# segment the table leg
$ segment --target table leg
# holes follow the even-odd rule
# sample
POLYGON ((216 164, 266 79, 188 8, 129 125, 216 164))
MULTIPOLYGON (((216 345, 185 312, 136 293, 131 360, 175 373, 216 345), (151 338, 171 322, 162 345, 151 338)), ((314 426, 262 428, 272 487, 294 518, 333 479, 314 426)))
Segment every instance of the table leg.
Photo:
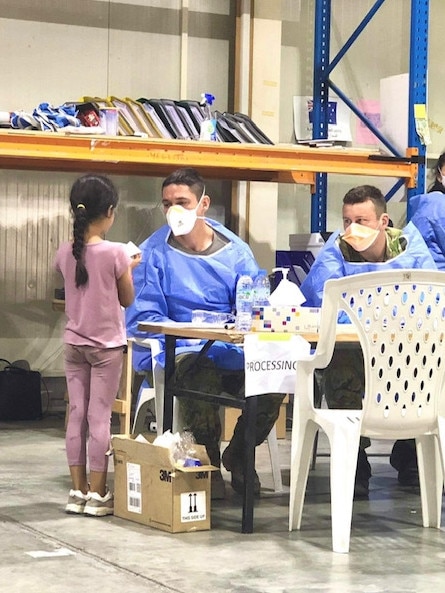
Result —
POLYGON ((167 335, 165 337, 165 372, 164 397, 163 432, 173 428, 173 413, 174 395, 172 390, 173 382, 173 378, 175 370, 175 361, 176 337, 167 335))
POLYGON ((242 533, 253 533, 254 497, 254 481, 255 459, 256 429, 257 401, 257 396, 246 397, 245 408, 245 443, 244 470, 244 484, 243 501, 242 524, 242 533))
MULTIPOLYGON (((256 429, 257 403, 257 396, 247 397, 245 404, 245 441, 244 472, 244 485, 242 519, 242 533, 253 533, 254 499, 254 481, 255 459, 256 429)), ((175 336, 165 335, 165 375, 164 398, 164 408, 163 431, 172 430, 174 392, 172 388, 175 369, 175 362, 176 340, 175 336)))

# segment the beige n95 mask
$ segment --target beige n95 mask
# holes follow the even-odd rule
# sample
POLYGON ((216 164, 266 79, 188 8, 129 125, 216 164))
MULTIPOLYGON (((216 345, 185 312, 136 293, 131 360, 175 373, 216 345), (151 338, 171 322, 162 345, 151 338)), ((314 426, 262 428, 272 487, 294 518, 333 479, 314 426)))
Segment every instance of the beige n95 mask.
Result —
POLYGON ((167 210, 166 217, 167 223, 175 236, 185 235, 190 233, 193 229, 197 219, 203 219, 203 216, 197 216, 197 211, 205 194, 205 187, 197 205, 194 209, 187 209, 180 205, 173 205, 167 210))
POLYGON ((357 251, 361 252, 366 250, 372 246, 376 240, 380 232, 380 229, 375 229, 356 223, 351 223, 347 228, 345 232, 342 236, 342 239, 357 251))
POLYGON ((166 214, 167 222, 175 236, 185 235, 191 232, 193 229, 197 218, 196 209, 186 209, 179 205, 173 205, 168 210, 166 214))

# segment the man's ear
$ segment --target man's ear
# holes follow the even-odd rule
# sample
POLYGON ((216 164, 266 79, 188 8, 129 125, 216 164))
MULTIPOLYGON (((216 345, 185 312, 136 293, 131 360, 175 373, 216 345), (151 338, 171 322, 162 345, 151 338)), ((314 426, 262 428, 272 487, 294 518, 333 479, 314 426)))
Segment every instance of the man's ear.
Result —
POLYGON ((115 210, 114 206, 110 205, 107 212, 107 217, 110 218, 115 211, 115 210))
POLYGON ((210 198, 208 195, 204 195, 201 202, 201 206, 204 213, 205 212, 209 209, 210 205, 210 198))
POLYGON ((381 223, 382 229, 386 229, 388 227, 389 223, 389 217, 388 213, 383 213, 381 219, 381 223))

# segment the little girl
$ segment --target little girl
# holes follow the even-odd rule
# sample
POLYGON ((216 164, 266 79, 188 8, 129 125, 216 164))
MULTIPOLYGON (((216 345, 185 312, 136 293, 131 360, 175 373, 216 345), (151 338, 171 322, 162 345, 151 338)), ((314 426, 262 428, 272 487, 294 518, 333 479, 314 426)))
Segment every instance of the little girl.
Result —
POLYGON ((131 269, 140 263, 140 255, 130 258, 122 244, 108 241, 104 238, 114 221, 118 195, 113 183, 105 176, 90 174, 77 179, 71 188, 70 201, 73 218, 73 241, 61 245, 56 253, 55 266, 63 275, 65 291, 65 310, 67 318, 64 334, 65 369, 69 399, 69 416, 66 434, 66 453, 72 481, 66 512, 99 516, 113 514, 113 496, 106 486, 108 463, 107 451, 110 443, 110 422, 112 407, 119 388, 126 337, 122 307, 127 307, 133 302, 134 294, 131 269), (89 468, 89 481, 87 475, 87 456, 89 468))

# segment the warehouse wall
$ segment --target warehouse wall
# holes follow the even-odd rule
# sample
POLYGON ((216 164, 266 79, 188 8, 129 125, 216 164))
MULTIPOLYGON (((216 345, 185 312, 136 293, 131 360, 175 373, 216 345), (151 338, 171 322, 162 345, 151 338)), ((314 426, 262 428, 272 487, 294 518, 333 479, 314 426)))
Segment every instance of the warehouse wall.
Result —
MULTIPOLYGON (((56 105, 85 96, 155 97, 200 99, 200 92, 211 91, 216 97, 215 108, 221 111, 233 109, 236 0, 83 0, 77 3, 70 0, 3 0, 0 4, 0 110, 31 110, 44 100, 56 105)), ((27 359, 46 375, 61 374, 61 336, 63 320, 59 314, 51 311, 50 302, 56 282, 51 267, 53 254, 60 241, 68 238, 70 227, 67 198, 74 175, 59 173, 0 171, 0 297, 2 304, 0 330, 0 357, 27 359)), ((410 22, 410 2, 406 0, 387 0, 359 39, 334 71, 332 78, 352 100, 379 99, 380 78, 407 72, 410 22)), ((275 18, 281 9, 281 69, 278 74, 280 93, 278 142, 294 143, 292 105, 292 96, 312 94, 314 0, 264 0, 255 4, 261 8, 261 18, 275 18)), ((119 176, 113 178, 120 190, 122 202, 110 238, 140 242, 162 223, 163 217, 158 207, 161 179, 119 176)), ((441 100, 442 53, 441 31, 445 16, 443 0, 430 0, 430 79, 429 102, 433 155, 444 149, 445 116, 441 100)), ((278 228, 276 242, 270 249, 287 249, 289 234, 310 231, 310 199, 308 186, 281 185, 278 190, 278 228)), ((332 14, 331 57, 335 54, 373 4, 373 0, 334 0, 332 14)), ((328 199, 328 229, 333 230, 341 224, 340 207, 342 196, 353 184, 375 183, 385 190, 392 184, 391 180, 330 176, 328 199)), ((214 202, 213 216, 231 225, 229 184, 210 180, 208 186, 214 202)), ((403 202, 389 204, 390 214, 396 224, 403 224, 406 206, 403 202)), ((352 134, 355 138, 355 120, 351 117, 352 134)))
MULTIPOLYGON (((234 0, 172 0, 132 1, 84 0, 77 2, 62 0, 3 0, 0 4, 0 70, 3 74, 0 89, 0 111, 33 110, 41 101, 56 105, 85 96, 106 96, 200 99, 201 92, 210 91, 216 96, 216 109, 226 112, 230 107, 234 56, 235 4, 234 0), (182 4, 189 7, 187 24, 183 22, 182 4), (187 32, 186 39, 180 35, 185 26, 187 32)), ((25 358, 47 376, 62 374, 61 339, 64 316, 51 310, 51 299, 58 283, 52 270, 52 262, 58 243, 69 238, 70 224, 68 205, 69 189, 76 175, 66 173, 11 171, 0 171, 0 346, 0 356, 9 359, 25 358)), ((161 178, 115 176, 114 180, 120 191, 121 201, 115 223, 109 235, 110 239, 139 243, 163 223, 164 217, 159 207, 161 178)), ((207 188, 213 199, 212 216, 226 223, 230 214, 230 183, 208 180, 207 188)))

